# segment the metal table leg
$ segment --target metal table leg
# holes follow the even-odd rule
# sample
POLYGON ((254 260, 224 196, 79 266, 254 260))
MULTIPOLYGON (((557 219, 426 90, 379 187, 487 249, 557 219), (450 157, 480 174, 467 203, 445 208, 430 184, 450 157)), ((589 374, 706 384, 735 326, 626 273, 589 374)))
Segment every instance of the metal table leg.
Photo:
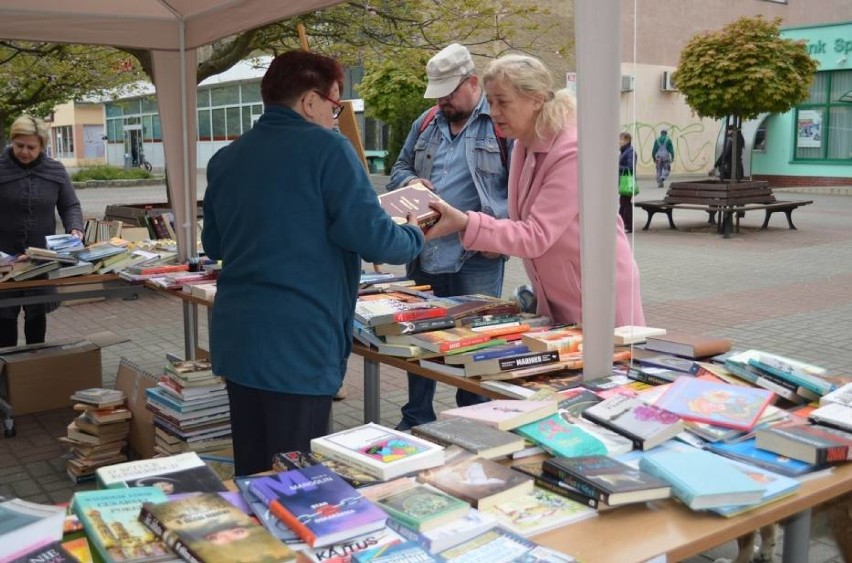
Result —
POLYGON ((806 509, 788 518, 784 524, 783 554, 782 559, 783 563, 800 563, 808 560, 811 522, 811 509, 806 509))
POLYGON ((364 382, 363 386, 364 392, 364 423, 372 422, 380 424, 380 367, 378 362, 364 358, 364 382))

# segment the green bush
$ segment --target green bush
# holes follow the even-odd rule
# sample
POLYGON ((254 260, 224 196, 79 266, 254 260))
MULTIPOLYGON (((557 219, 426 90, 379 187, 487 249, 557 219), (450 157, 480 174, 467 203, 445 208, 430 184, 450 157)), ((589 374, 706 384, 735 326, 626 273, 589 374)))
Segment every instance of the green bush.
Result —
POLYGON ((105 180, 132 179, 147 179, 153 175, 141 168, 136 168, 126 169, 118 167, 106 165, 98 165, 81 169, 72 175, 72 181, 105 180))

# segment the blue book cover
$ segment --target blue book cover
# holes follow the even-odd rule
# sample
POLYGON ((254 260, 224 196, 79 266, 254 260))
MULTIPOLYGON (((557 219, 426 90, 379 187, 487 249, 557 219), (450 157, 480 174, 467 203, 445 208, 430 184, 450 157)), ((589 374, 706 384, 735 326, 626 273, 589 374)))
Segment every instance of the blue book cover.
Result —
POLYGON ((337 543, 384 527, 387 519, 387 514, 363 496, 333 471, 322 465, 316 465, 283 472, 251 481, 248 487, 273 513, 300 536, 311 548, 337 543))
POLYGON ((407 541, 399 543, 388 544, 361 551, 353 554, 352 560, 358 563, 415 563, 441 562, 443 560, 433 555, 420 544, 415 541, 407 541))
POLYGON ((519 427, 515 431, 519 434, 531 440, 555 456, 574 457, 594 455, 603 455, 624 453, 633 449, 632 441, 620 435, 591 422, 585 420, 561 408, 557 413, 535 422, 519 427))
POLYGON ((760 501, 753 505, 735 505, 719 507, 710 510, 725 517, 733 517, 756 507, 761 506, 792 494, 799 489, 800 483, 796 479, 788 477, 742 462, 731 460, 732 465, 739 470, 756 484, 766 488, 760 501))
POLYGON ((780 455, 774 452, 757 448, 755 437, 742 441, 729 443, 721 442, 707 445, 707 449, 713 452, 726 457, 746 462, 753 465, 767 469, 785 476, 796 477, 821 469, 826 466, 809 463, 780 455))
POLYGON ((640 469, 671 484, 673 495, 694 510, 717 508, 732 505, 748 505, 760 502, 767 487, 757 484, 729 461, 713 453, 696 449, 691 451, 672 451, 650 452, 641 457, 639 461, 640 469))

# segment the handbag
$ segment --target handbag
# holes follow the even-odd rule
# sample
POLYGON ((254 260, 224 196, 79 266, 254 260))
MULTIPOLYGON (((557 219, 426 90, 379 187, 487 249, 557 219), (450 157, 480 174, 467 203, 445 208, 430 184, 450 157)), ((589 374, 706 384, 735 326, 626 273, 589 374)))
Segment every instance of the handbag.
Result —
POLYGON ((618 193, 622 196, 633 196, 639 193, 638 185, 635 181, 635 178, 633 174, 628 173, 620 175, 618 193))

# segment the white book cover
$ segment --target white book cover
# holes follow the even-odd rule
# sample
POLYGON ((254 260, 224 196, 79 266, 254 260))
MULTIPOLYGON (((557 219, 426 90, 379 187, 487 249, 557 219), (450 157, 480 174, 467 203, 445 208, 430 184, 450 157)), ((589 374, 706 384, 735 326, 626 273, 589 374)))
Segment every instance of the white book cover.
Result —
POLYGON ((666 334, 666 329, 653 327, 626 325, 614 328, 614 343, 619 346, 633 344, 644 343, 649 336, 660 336, 666 334))
POLYGON ((830 403, 816 409, 809 414, 809 419, 820 424, 831 426, 852 432, 852 407, 847 406, 837 403, 830 403))
POLYGON ((411 472, 438 466, 444 463, 444 448, 426 440, 373 423, 369 423, 364 425, 311 440, 311 451, 354 466, 382 480, 388 480, 411 472))

